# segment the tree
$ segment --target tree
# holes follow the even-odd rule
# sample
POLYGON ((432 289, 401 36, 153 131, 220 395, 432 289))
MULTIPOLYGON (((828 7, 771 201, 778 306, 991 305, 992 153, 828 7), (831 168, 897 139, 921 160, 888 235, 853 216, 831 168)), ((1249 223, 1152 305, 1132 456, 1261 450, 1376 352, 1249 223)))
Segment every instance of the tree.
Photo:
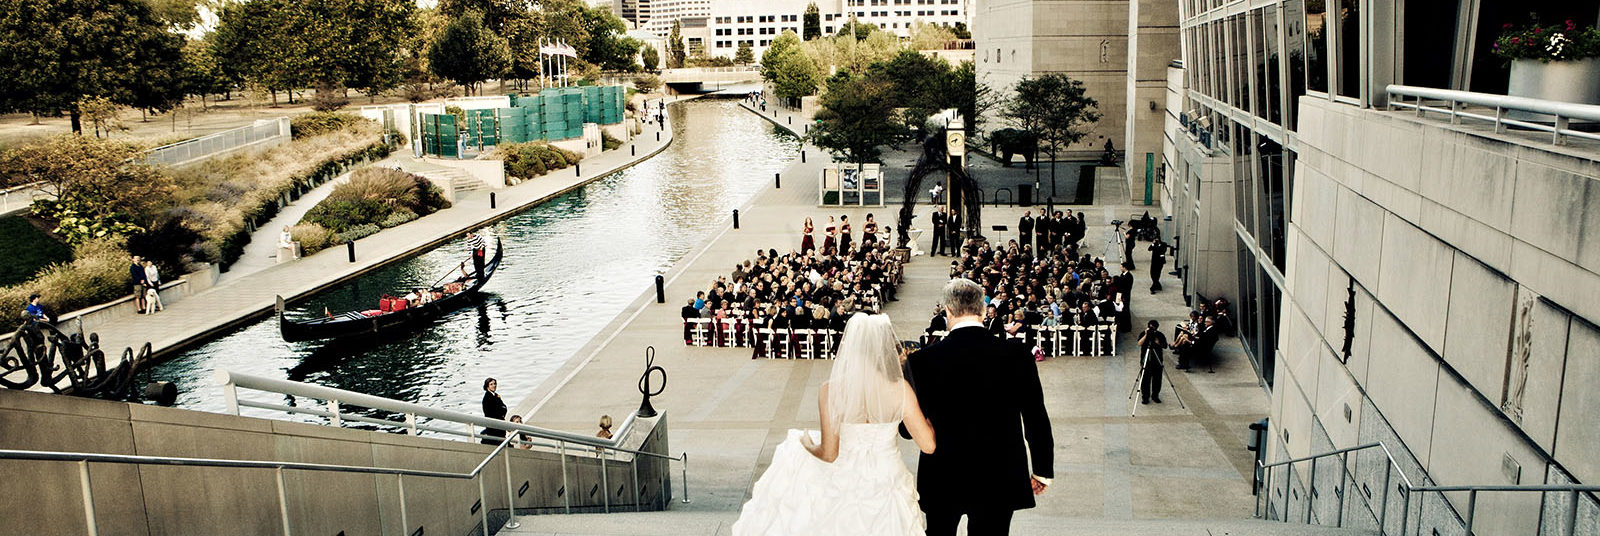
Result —
POLYGON ((941 110, 956 107, 960 89, 949 64, 942 59, 928 56, 906 48, 889 61, 875 64, 869 70, 881 79, 893 81, 891 99, 898 107, 903 108, 902 116, 908 128, 921 128, 928 117, 941 110))
POLYGON ((660 63, 660 55, 656 48, 648 44, 642 46, 640 54, 644 69, 649 72, 655 72, 660 63))
POLYGON ((787 47, 775 58, 773 69, 774 77, 772 81, 775 95, 782 99, 798 99, 815 93, 821 80, 821 76, 814 63, 797 47, 787 47))
POLYGON ((417 32, 416 3, 412 0, 343 0, 312 2, 322 10, 327 29, 313 41, 319 44, 312 49, 319 56, 326 55, 332 58, 328 70, 315 77, 325 84, 361 89, 371 99, 379 93, 397 87, 402 80, 406 70, 404 49, 407 35, 417 32))
POLYGON ((817 123, 811 130, 811 139, 814 144, 828 150, 843 160, 860 164, 878 159, 881 146, 892 142, 903 135, 891 97, 894 84, 876 75, 855 75, 842 71, 827 80, 827 90, 821 98, 821 107, 816 115, 817 123))
POLYGON ((220 13, 217 27, 209 39, 213 55, 228 78, 257 85, 270 91, 275 105, 278 91, 289 91, 289 102, 294 103, 293 90, 310 84, 311 65, 307 51, 309 42, 301 37, 311 31, 305 25, 308 19, 286 0, 254 0, 249 2, 225 4, 220 13))
POLYGON ((821 37, 821 18, 818 6, 813 1, 806 9, 803 16, 803 40, 808 41, 821 37))
POLYGON ((786 30, 771 42, 767 49, 763 52, 761 69, 763 79, 769 82, 775 82, 778 76, 777 69, 780 57, 789 49, 796 48, 802 44, 800 38, 791 31, 786 30))
POLYGON ((742 65, 748 65, 754 61, 753 50, 749 41, 741 41, 733 58, 733 62, 742 65))
POLYGON ((965 119, 964 124, 968 139, 974 139, 976 133, 982 132, 982 127, 991 109, 1000 104, 1000 98, 986 82, 977 81, 974 61, 968 60, 957 66, 952 75, 956 89, 955 107, 965 119))
POLYGON ((971 39, 972 35, 969 30, 965 22, 956 22, 952 29, 954 34, 957 39, 971 39))
POLYGON ((65 134, 23 146, 0 155, 0 173, 26 181, 41 181, 41 189, 54 198, 37 201, 33 208, 34 213, 57 224, 55 231, 73 245, 97 238, 124 236, 139 231, 152 220, 158 209, 170 202, 174 188, 172 178, 143 160, 143 149, 136 144, 65 134))
POLYGON ((958 38, 953 31, 941 25, 914 21, 907 40, 907 48, 914 50, 941 50, 950 42, 958 38))
POLYGON ((465 87, 470 95, 481 82, 501 76, 510 70, 510 49, 505 39, 491 32, 483 25, 481 16, 470 13, 453 21, 433 44, 429 51, 429 60, 432 71, 439 76, 452 80, 465 87))
POLYGON ((648 94, 653 92, 661 87, 662 83, 661 79, 657 76, 652 74, 647 74, 635 80, 635 88, 639 93, 648 94))
POLYGON ((668 40, 668 49, 667 68, 682 68, 687 58, 687 54, 681 31, 681 22, 675 20, 671 29, 668 40))
POLYGON ((182 37, 168 30, 168 24, 156 15, 145 0, 10 0, 0 15, 0 56, 0 112, 23 112, 41 115, 69 114, 73 133, 82 133, 78 104, 88 97, 102 97, 121 105, 150 110, 166 110, 181 100, 184 91, 179 81, 182 65, 182 37))
POLYGON ((183 47, 183 60, 182 83, 185 94, 201 97, 202 107, 206 106, 206 95, 226 92, 231 84, 214 57, 208 44, 203 41, 188 40, 183 47))
POLYGON ((843 23, 835 34, 835 37, 846 36, 852 36, 858 40, 864 40, 873 33, 878 33, 879 28, 873 24, 860 22, 852 16, 847 22, 843 23))
POLYGON ((626 24, 607 8, 594 8, 582 8, 584 26, 589 38, 580 55, 581 59, 609 71, 632 71, 638 68, 633 59, 641 44, 638 40, 626 36, 626 24))
POLYGON ((1051 157, 1052 185, 1052 195, 1055 195, 1055 160, 1059 150, 1081 140, 1087 133, 1082 127, 1097 121, 1102 116, 1096 111, 1097 103, 1093 98, 1087 97, 1082 83, 1060 73, 1052 73, 1034 77, 1024 77, 1015 84, 1013 97, 1005 104, 1003 115, 1012 121, 1018 127, 1036 134, 1039 140, 1046 146, 1051 157))

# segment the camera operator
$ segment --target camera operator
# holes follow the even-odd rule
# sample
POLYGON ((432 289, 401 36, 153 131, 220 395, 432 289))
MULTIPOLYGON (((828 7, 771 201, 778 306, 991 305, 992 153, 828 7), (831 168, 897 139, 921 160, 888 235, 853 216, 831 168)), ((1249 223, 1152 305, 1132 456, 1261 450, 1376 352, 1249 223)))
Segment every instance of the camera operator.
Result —
POLYGON ((1141 404, 1147 404, 1153 399, 1157 404, 1162 402, 1159 396, 1161 384, 1163 362, 1162 353, 1167 346, 1167 341, 1165 335, 1159 331, 1159 323, 1155 320, 1150 320, 1147 324, 1147 329, 1140 337, 1138 341, 1141 350, 1142 368, 1143 373, 1140 382, 1141 404))

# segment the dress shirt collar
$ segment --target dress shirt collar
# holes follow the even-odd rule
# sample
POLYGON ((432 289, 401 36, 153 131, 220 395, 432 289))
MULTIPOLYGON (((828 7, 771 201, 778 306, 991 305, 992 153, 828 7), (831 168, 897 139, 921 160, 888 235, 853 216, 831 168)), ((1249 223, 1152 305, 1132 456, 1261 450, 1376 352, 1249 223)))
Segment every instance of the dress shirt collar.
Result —
POLYGON ((983 327, 983 321, 967 320, 955 324, 949 328, 952 331, 967 327, 983 327))

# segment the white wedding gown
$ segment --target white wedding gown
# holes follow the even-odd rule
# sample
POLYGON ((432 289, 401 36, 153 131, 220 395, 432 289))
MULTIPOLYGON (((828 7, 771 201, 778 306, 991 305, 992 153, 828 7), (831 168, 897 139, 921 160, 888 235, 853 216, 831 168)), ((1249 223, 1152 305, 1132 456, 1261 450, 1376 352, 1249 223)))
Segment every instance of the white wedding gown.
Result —
POLYGON ((917 502, 915 479, 902 460, 897 441, 898 423, 841 425, 838 458, 831 465, 816 458, 800 444, 801 434, 811 433, 814 441, 821 442, 815 431, 790 430, 787 439, 777 446, 770 466, 755 484, 751 500, 747 502, 732 529, 733 535, 920 535, 925 533, 925 523, 917 502))

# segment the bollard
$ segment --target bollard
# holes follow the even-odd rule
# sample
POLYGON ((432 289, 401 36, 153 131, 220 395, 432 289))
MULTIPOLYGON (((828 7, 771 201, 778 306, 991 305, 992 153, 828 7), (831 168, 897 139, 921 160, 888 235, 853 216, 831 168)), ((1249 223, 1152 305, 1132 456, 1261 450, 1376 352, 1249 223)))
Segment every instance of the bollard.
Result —
POLYGON ((575 175, 581 177, 581 163, 575 163, 574 165, 575 171, 575 175))
POLYGON ((656 134, 656 141, 659 142, 661 137, 660 138, 660 133, 659 130, 656 134))
POLYGON ((637 156, 636 146, 630 146, 631 156, 637 156))
POLYGON ((801 158, 801 162, 804 163, 806 162, 806 154, 803 150, 800 154, 801 158))
POLYGON ((740 228, 739 209, 734 209, 732 213, 733 217, 733 228, 736 229, 740 228))
POLYGON ((664 290, 664 277, 660 274, 655 277, 655 282, 657 303, 665 303, 664 290))
POLYGON ((496 208, 497 201, 495 192, 489 192, 489 202, 491 210, 496 208))
POLYGON ((781 173, 776 171, 774 175, 775 181, 775 189, 781 189, 781 173))
POLYGON ((785 119, 787 119, 787 123, 792 126, 792 122, 793 116, 789 116, 785 119))
POLYGON ((356 262, 355 244, 354 241, 347 241, 347 249, 349 262, 353 263, 356 262))

